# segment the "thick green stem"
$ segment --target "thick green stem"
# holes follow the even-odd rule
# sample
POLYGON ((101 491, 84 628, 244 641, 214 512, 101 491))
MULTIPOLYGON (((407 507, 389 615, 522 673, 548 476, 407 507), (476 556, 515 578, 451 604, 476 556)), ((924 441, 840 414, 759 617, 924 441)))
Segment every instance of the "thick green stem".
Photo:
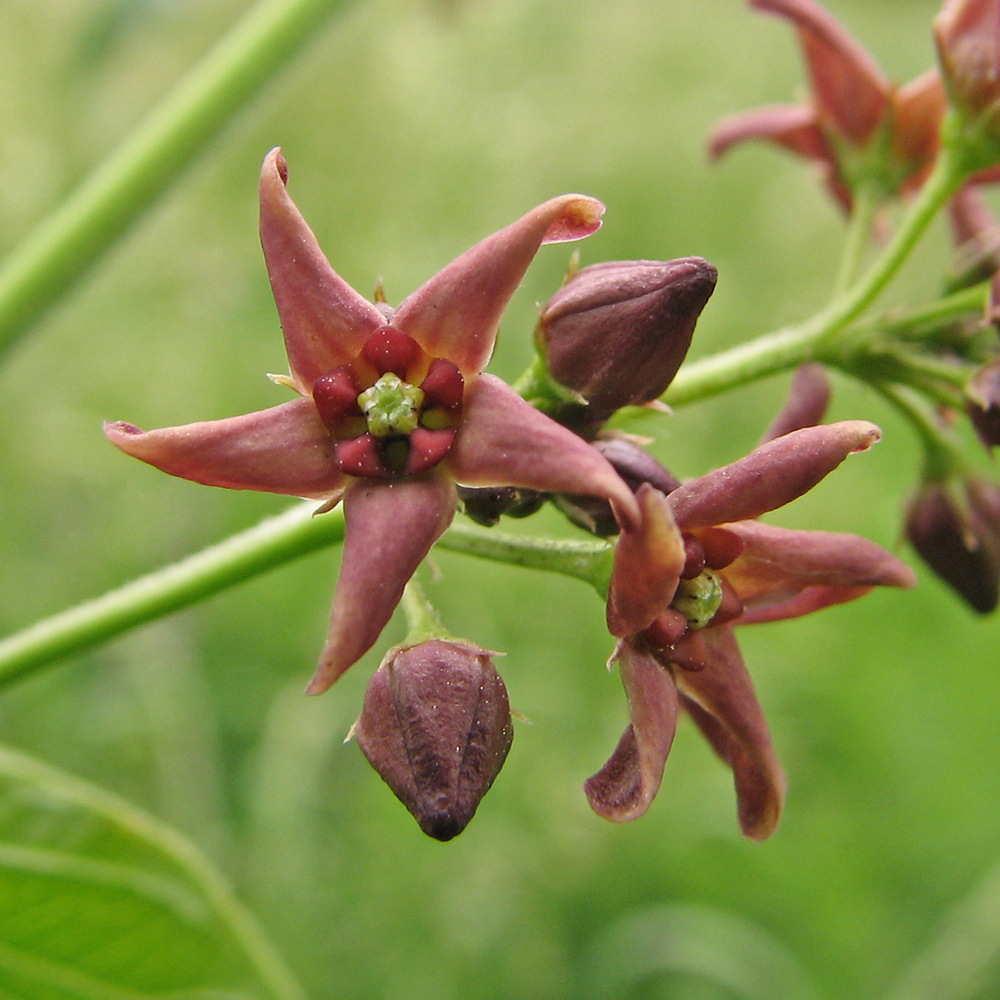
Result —
POLYGON ((8 347, 115 243, 207 144, 317 30, 322 20, 347 0, 260 0, 94 172, 9 255, 0 268, 0 351, 8 347))
MULTIPOLYGON (((61 658, 88 649, 136 627, 203 600, 219 592, 307 554, 343 540, 345 527, 342 508, 315 517, 316 504, 308 501, 179 562, 138 579, 118 589, 46 619, 0 641, 0 687, 61 658)), ((602 597, 606 595, 614 549, 607 543, 519 537, 455 523, 437 543, 440 547, 502 562, 566 575, 589 583, 602 597)), ((418 619, 426 626, 441 625, 412 590, 403 603, 411 622, 418 619)))
POLYGON ((170 566, 137 579, 116 590, 44 620, 0 642, 0 686, 61 657, 87 649, 148 622, 198 602, 240 582, 313 551, 342 540, 345 531, 341 510, 314 517, 315 503, 303 504, 170 566))
POLYGON ((600 541, 568 541, 543 538, 514 536, 490 529, 483 529, 463 524, 453 524, 437 543, 438 547, 509 564, 556 573, 579 579, 591 585, 604 600, 610 580, 614 549, 609 543, 600 541))

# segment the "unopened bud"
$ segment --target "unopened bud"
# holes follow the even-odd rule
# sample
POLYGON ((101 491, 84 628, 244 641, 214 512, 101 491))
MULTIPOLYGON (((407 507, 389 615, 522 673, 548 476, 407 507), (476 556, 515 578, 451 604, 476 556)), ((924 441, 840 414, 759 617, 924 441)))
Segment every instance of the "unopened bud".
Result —
MULTIPOLYGON (((652 455, 633 441, 624 437, 600 438, 591 443, 609 462, 631 489, 635 493, 643 483, 648 483, 661 493, 668 494, 680 485, 680 481, 652 455)), ((602 498, 584 495, 555 494, 552 501, 574 524, 598 536, 607 537, 618 534, 619 527, 609 502, 602 498)))
POLYGON ((546 493, 519 487, 470 487, 458 486, 458 494, 465 514, 477 523, 487 527, 495 526, 502 516, 518 518, 527 517, 537 512, 543 505, 548 497, 546 493))
POLYGON ((953 496, 945 483, 927 482, 911 503, 906 516, 906 535, 924 560, 937 576, 950 586, 976 611, 987 613, 996 608, 1000 591, 1000 488, 981 480, 967 480, 963 503, 953 496))
POLYGON ((667 262, 647 261, 607 262, 584 268, 568 281, 549 301, 542 312, 540 329, 550 373, 557 382, 581 395, 590 404, 589 413, 595 421, 604 420, 622 406, 644 404, 659 397, 671 382, 687 352, 698 317, 712 293, 717 279, 716 269, 701 257, 688 257, 667 262))
POLYGON ((1000 0, 948 0, 934 22, 934 30, 942 73, 953 105, 959 113, 963 122, 974 130, 969 136, 985 144, 981 153, 982 161, 973 165, 977 168, 989 167, 1000 155, 1000 0))
POLYGON ((989 450, 1000 444, 1000 358, 980 369, 971 380, 966 390, 967 401, 966 410, 982 443, 989 450))
POLYGON ((464 830, 503 765, 512 741, 513 733, 507 693, 487 651, 471 643, 436 639, 390 651, 368 684, 363 709, 354 731, 364 755, 429 836, 445 842, 464 830))

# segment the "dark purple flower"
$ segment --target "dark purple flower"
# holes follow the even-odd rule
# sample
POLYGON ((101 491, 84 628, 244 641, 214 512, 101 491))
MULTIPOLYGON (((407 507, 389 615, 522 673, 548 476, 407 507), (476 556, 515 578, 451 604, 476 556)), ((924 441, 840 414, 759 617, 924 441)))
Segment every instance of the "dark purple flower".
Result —
POLYGON ((608 602, 608 629, 620 639, 615 652, 633 719, 608 763, 584 785, 593 809, 609 819, 626 822, 643 814, 659 788, 679 705, 689 712, 718 753, 733 768, 741 829, 751 839, 764 839, 773 832, 781 812, 785 781, 732 628, 736 625, 792 618, 864 595, 875 586, 913 586, 912 570, 872 542, 853 535, 781 529, 754 520, 807 492, 853 452, 864 451, 880 438, 878 428, 861 420, 793 430, 759 447, 747 457, 679 487, 666 496, 647 485, 639 488, 640 527, 622 531, 608 602))
POLYGON ((327 641, 308 692, 321 693, 374 644, 397 604, 408 579, 453 518, 457 483, 591 494, 608 498, 626 520, 637 517, 633 495, 605 459, 582 439, 530 406, 500 379, 480 372, 491 354, 501 314, 541 243, 581 239, 598 228, 603 206, 593 198, 569 194, 546 202, 457 258, 394 309, 360 296, 332 269, 287 192, 286 163, 276 148, 265 159, 260 180, 261 240, 287 349, 291 375, 280 380, 299 394, 295 400, 249 415, 144 432, 124 421, 105 424, 105 433, 118 448, 171 474, 210 485, 323 499, 329 508, 343 497, 347 537, 327 641))

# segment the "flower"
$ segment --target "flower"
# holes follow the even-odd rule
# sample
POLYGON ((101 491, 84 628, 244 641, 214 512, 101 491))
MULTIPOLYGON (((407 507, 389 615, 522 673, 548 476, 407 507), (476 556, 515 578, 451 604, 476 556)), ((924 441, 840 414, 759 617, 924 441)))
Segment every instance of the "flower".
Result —
POLYGON ((838 202, 849 212, 855 185, 862 179, 877 179, 887 194, 912 192, 923 183, 939 149, 939 133, 947 102, 939 74, 933 69, 901 88, 891 83, 864 48, 815 0, 749 0, 752 7, 786 18, 796 27, 811 80, 812 100, 808 105, 774 105, 726 117, 713 129, 708 146, 715 159, 735 144, 750 139, 768 139, 819 165, 823 179, 838 202))
POLYGON ((105 434, 122 450, 173 475, 225 488, 257 490, 324 500, 326 510, 343 498, 346 528, 343 556, 328 635, 309 693, 321 693, 374 644, 398 603, 406 582, 454 516, 457 483, 594 494, 608 499, 627 522, 639 516, 632 493, 603 457, 576 435, 534 409, 497 377, 480 373, 490 357, 502 312, 541 243, 580 239, 599 228, 603 205, 590 197, 571 194, 549 200, 467 251, 392 310, 383 302, 372 303, 352 289, 330 266, 286 190, 287 165, 277 148, 264 159, 260 183, 261 241, 288 353, 290 376, 275 379, 299 394, 293 401, 244 416, 144 432, 125 422, 106 423, 105 434))
POLYGON ((609 594, 608 626, 619 641, 611 660, 618 662, 632 720, 607 764, 584 784, 590 805, 602 816, 623 823, 644 814, 659 788, 680 707, 685 708, 734 773, 741 830, 751 839, 764 839, 774 831, 783 805, 784 779, 732 628, 738 625, 792 618, 861 596, 877 585, 912 587, 915 576, 907 566, 870 541, 850 534, 789 530, 760 523, 755 519, 807 492, 853 452, 864 451, 880 438, 878 427, 859 420, 793 430, 765 444, 738 461, 678 487, 666 496, 646 483, 636 493, 642 516, 638 530, 623 529, 609 594))
POLYGON ((906 536, 934 573, 957 592, 973 609, 981 613, 989 613, 997 607, 1000 590, 1000 490, 993 483, 977 478, 967 478, 962 482, 964 499, 958 497, 949 483, 936 480, 926 481, 909 502, 906 518, 906 536))
POLYGON ((980 130, 992 148, 981 167, 994 163, 1000 154, 997 145, 1000 140, 1000 0, 948 0, 934 22, 934 32, 942 72, 951 100, 966 121, 980 130))
POLYGON ((673 378, 687 353, 698 317, 716 287, 717 270, 700 256, 665 261, 611 261, 587 267, 573 275, 543 308, 538 332, 548 369, 558 383, 580 395, 588 404, 581 418, 588 424, 600 424, 621 407, 648 403, 662 394, 673 378))
POLYGON ((362 711, 353 731, 365 756, 430 837, 443 841, 451 839, 465 828, 502 767, 512 743, 513 731, 507 692, 488 651, 465 641, 431 640, 390 650, 369 682, 362 711))

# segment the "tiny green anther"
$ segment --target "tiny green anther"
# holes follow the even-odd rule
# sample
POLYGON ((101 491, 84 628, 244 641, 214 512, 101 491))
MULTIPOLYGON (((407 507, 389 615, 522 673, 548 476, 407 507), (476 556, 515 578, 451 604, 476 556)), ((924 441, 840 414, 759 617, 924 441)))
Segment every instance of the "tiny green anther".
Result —
POLYGON ((394 435, 408 435, 418 427, 424 394, 420 388, 407 383, 389 371, 358 396, 358 404, 365 414, 369 432, 376 437, 388 437, 394 435))
POLYGON ((706 570, 693 579, 681 579, 672 606, 686 616, 689 626, 693 629, 700 629, 708 625, 721 605, 723 592, 721 580, 715 573, 706 570))

